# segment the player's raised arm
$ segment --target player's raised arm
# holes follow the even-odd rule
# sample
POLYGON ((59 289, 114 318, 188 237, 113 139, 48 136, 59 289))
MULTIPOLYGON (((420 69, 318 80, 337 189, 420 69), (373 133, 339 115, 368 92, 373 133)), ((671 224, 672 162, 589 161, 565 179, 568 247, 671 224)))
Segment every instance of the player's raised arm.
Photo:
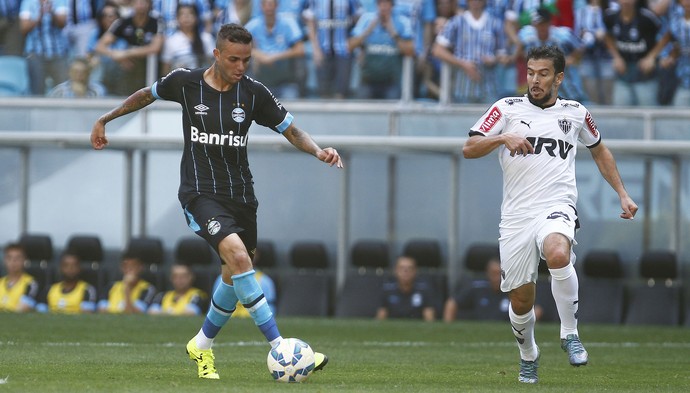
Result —
POLYGON ((293 145, 302 151, 313 155, 330 166, 336 165, 337 168, 343 168, 343 163, 336 149, 329 147, 322 149, 316 143, 309 134, 301 130, 292 124, 283 133, 284 137, 293 145))
POLYGON ((97 150, 101 150, 107 146, 108 141, 105 135, 105 125, 112 120, 127 114, 134 112, 147 106, 156 100, 152 93, 150 87, 146 87, 137 91, 124 100, 120 105, 100 117, 93 125, 90 139, 93 148, 97 150))
POLYGON ((624 219, 633 219, 639 207, 628 194, 625 188, 621 178, 613 155, 602 141, 598 145, 589 149, 593 158, 597 165, 600 172, 604 178, 619 195, 621 206, 623 211, 619 216, 624 219))

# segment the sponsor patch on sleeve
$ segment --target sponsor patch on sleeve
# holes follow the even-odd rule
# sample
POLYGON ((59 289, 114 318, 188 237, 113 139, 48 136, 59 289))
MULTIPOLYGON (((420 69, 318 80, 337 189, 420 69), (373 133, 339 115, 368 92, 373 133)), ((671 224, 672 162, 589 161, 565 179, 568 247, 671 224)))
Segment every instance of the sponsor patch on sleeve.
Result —
POLYGON ((483 133, 489 133, 501 118, 502 114, 498 107, 496 106, 491 108, 484 121, 479 128, 483 133))
POLYGON ((596 124, 593 119, 590 113, 587 111, 585 119, 586 124, 589 131, 595 138, 599 138, 599 133, 596 124))

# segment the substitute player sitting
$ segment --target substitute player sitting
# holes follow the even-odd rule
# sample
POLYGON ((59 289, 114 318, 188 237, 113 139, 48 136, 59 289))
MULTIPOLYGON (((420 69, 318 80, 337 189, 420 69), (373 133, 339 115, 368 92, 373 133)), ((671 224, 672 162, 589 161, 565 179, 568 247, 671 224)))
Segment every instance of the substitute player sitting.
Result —
MULTIPOLYGON (((214 53, 215 62, 208 68, 175 70, 149 87, 137 91, 116 108, 99 118, 93 126, 91 137, 92 146, 99 151, 109 143, 105 136, 105 124, 114 119, 142 108, 159 99, 175 101, 182 105, 184 144, 181 166, 181 182, 178 194, 189 227, 210 244, 218 254, 222 262, 222 282, 213 294, 210 307, 203 325, 197 335, 188 342, 186 348, 191 359, 196 362, 200 378, 219 379, 211 347, 214 339, 231 316, 238 300, 247 308, 252 318, 271 346, 276 346, 282 339, 272 312, 256 279, 252 261, 257 242, 256 218, 258 202, 254 194, 253 181, 247 157, 248 128, 254 122, 267 127, 284 136, 292 145, 331 166, 343 167, 338 151, 332 148, 320 148, 308 134, 295 126, 293 117, 263 84, 244 75, 251 59, 253 36, 243 27, 236 24, 222 25, 218 33, 214 53)), ((320 370, 327 362, 327 358, 318 351, 315 355, 315 370, 320 370)))
POLYGON ((499 243, 502 275, 501 290, 510 294, 509 318, 521 355, 519 382, 536 384, 539 354, 534 335, 535 315, 534 308, 539 259, 545 259, 551 275, 552 290, 561 323, 560 335, 562 348, 568 353, 570 364, 580 366, 588 363, 588 354, 580 340, 577 325, 578 297, 578 279, 574 268, 575 256, 572 247, 575 243, 575 232, 579 226, 576 208, 577 198, 575 159, 578 140, 588 148, 602 175, 619 196, 622 210, 621 219, 632 219, 638 208, 625 189, 612 154, 602 141, 595 123, 587 109, 580 103, 558 97, 558 91, 564 77, 565 57, 561 50, 553 46, 533 48, 527 55, 527 73, 528 91, 525 96, 505 98, 495 102, 470 130, 470 136, 463 149, 464 158, 476 158, 484 156, 498 148, 500 165, 503 171, 503 194, 499 243))

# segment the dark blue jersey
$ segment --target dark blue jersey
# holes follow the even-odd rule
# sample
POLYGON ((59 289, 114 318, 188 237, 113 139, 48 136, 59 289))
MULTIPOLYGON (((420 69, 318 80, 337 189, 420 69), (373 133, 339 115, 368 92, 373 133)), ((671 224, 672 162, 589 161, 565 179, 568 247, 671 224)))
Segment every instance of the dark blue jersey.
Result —
POLYGON ((228 91, 220 92, 209 86, 203 79, 204 69, 177 69, 153 84, 152 91, 155 98, 178 102, 182 106, 183 118, 184 149, 181 161, 181 180, 178 195, 183 207, 196 196, 202 194, 228 197, 241 203, 257 206, 247 154, 248 130, 253 121, 280 133, 284 132, 292 122, 292 116, 262 83, 245 76, 228 91))

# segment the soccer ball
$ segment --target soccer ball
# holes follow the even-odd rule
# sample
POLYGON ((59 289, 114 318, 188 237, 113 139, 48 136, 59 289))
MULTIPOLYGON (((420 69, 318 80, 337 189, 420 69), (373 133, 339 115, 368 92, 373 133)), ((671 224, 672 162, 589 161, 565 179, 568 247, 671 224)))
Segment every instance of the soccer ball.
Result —
POLYGON ((307 379, 315 367, 314 353, 311 347, 305 342, 296 338, 287 338, 282 340, 278 345, 270 350, 267 357, 267 363, 268 369, 274 380, 281 382, 301 382, 307 379))

